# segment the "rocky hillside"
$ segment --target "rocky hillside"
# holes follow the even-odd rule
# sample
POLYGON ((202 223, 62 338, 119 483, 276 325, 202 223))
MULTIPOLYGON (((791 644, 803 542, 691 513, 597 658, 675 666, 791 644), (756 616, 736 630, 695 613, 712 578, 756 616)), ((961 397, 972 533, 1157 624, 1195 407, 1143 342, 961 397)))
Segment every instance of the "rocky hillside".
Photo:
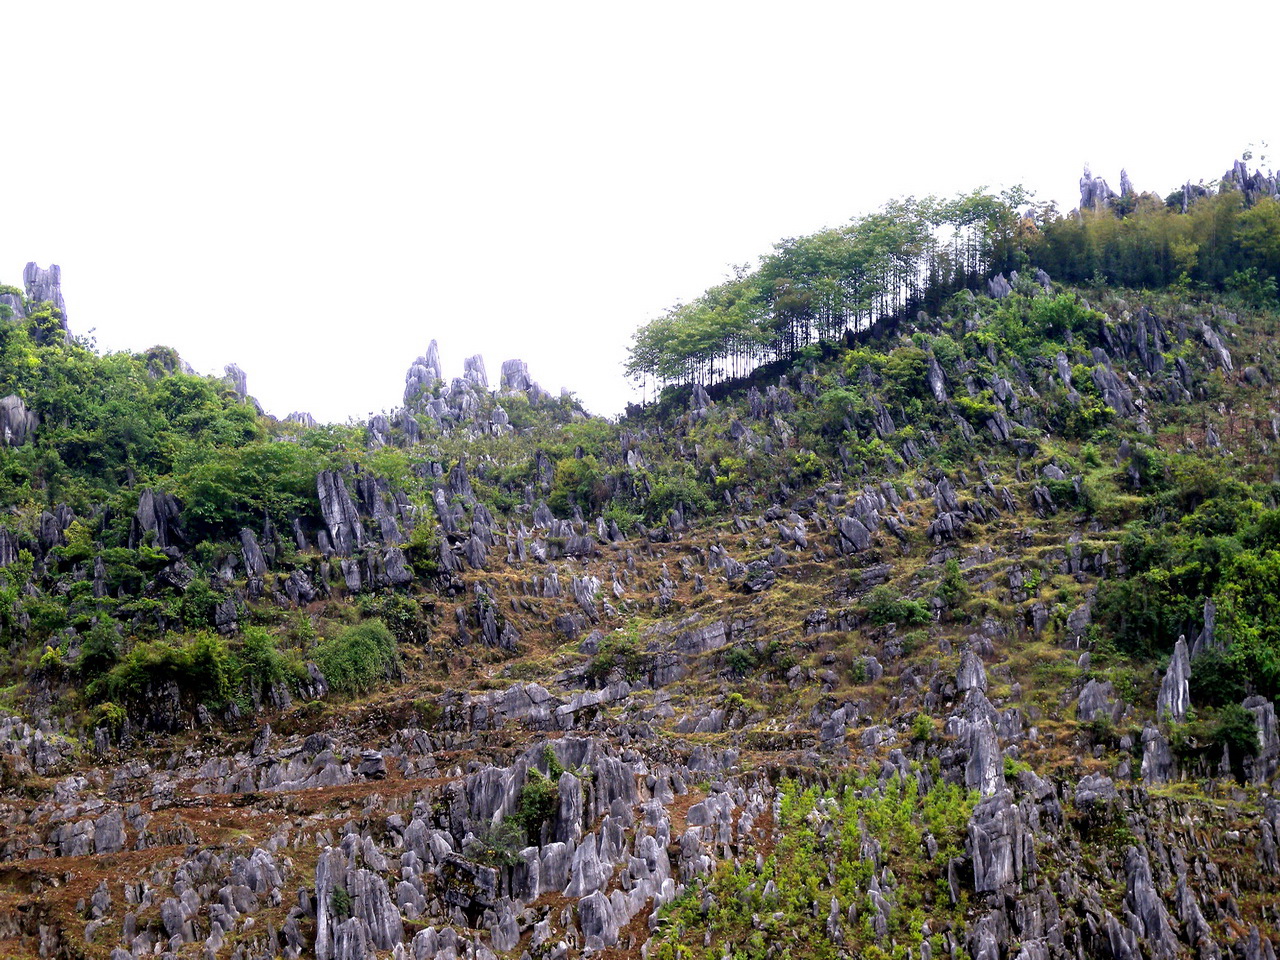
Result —
MULTIPOLYGON (((683 957, 1272 958, 1280 930, 1280 730, 1280 358, 1267 286, 1067 287, 1027 262, 791 349, 718 383, 672 381, 655 402, 610 423, 540 389, 520 360, 504 362, 495 388, 478 355, 450 382, 434 344, 408 367, 402 407, 354 427, 264 416, 237 367, 223 381, 193 376, 170 349, 98 357, 68 331, 56 271, 29 267, 23 288, 0 287, 0 673, 0 944, 13 957, 452 958, 683 957)), ((1122 198, 1088 180, 1103 218, 1122 198)))

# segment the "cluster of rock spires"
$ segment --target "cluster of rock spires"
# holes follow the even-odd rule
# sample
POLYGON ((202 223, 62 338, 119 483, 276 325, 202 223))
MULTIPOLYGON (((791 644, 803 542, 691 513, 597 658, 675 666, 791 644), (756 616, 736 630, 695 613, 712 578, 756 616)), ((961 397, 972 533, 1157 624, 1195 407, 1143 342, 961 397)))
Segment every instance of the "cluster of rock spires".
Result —
MULTIPOLYGON (((1218 193, 1236 189, 1243 193, 1246 208, 1252 206, 1263 198, 1280 196, 1280 176, 1273 172, 1264 173, 1260 170, 1250 173, 1245 160, 1236 160, 1218 183, 1218 193)), ((1087 164, 1080 180, 1080 210, 1095 210, 1111 208, 1117 201, 1138 195, 1125 170, 1120 171, 1120 193, 1113 190, 1104 178, 1094 176, 1087 164)), ((1213 189, 1202 182, 1193 184, 1189 179, 1180 190, 1181 211, 1185 214, 1194 199, 1213 195, 1213 189)))
POLYGON ((1110 207, 1113 202, 1121 198, 1137 195, 1125 170, 1121 171, 1120 179, 1121 191, 1116 193, 1103 177, 1094 177, 1087 163, 1080 181, 1081 196, 1079 209, 1097 210, 1110 207))
POLYGON ((492 394, 483 357, 478 354, 465 359, 463 375, 449 382, 444 379, 437 342, 432 339, 425 354, 415 359, 407 372, 403 398, 404 406, 391 417, 377 415, 369 421, 368 427, 371 446, 381 446, 393 442, 393 427, 398 428, 400 442, 411 444, 421 439, 421 427, 416 418, 420 415, 431 417, 446 435, 459 426, 473 434, 481 433, 500 434, 511 431, 510 418, 500 403, 504 397, 521 395, 534 406, 551 400, 551 395, 531 379, 526 362, 516 359, 503 362, 498 390, 492 394))

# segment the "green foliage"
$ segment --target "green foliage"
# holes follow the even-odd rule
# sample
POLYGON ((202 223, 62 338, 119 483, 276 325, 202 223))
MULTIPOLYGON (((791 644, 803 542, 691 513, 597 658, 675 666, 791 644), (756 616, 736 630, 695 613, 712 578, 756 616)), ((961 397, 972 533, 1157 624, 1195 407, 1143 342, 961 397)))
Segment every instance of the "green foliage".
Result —
POLYGON ((172 640, 168 639, 138 643, 89 689, 112 701, 123 703, 137 702, 147 691, 169 682, 175 682, 183 695, 199 702, 215 704, 225 702, 238 678, 235 662, 225 640, 215 634, 202 632, 188 638, 172 640))
POLYGON ((1215 707, 1240 702, 1248 693, 1248 676, 1242 673, 1240 662, 1226 656, 1216 649, 1210 648, 1199 655, 1192 661, 1189 685, 1192 702, 1198 705, 1215 707))
MULTIPOLYGON (((819 344, 836 342, 847 330, 868 326, 916 300, 937 308, 959 287, 975 284, 981 276, 1025 262, 1019 250, 1017 205, 1025 202, 1025 192, 1017 188, 998 197, 981 191, 947 200, 934 198, 898 200, 843 227, 780 242, 755 271, 740 270, 736 278, 709 289, 691 303, 677 305, 636 332, 625 369, 630 377, 665 384, 709 383, 744 374, 765 361, 794 360, 803 365, 822 355, 819 344), (928 277, 922 290, 913 277, 928 277), (945 226, 950 243, 940 240, 945 226)), ((917 348, 909 348, 893 361, 892 399, 899 400, 923 390, 924 356, 917 348)))
POLYGON ((922 742, 930 740, 936 731, 936 726, 933 720, 928 714, 918 712, 911 723, 911 737, 913 741, 922 742))
POLYGON ((928 608, 922 602, 901 597, 887 585, 881 585, 872 589, 864 599, 863 605, 868 617, 873 624, 880 625, 895 623, 906 625, 926 624, 931 618, 928 608))
POLYGON ((349 695, 364 693, 399 669, 395 637, 381 620, 373 619, 343 629, 339 634, 318 644, 312 654, 312 658, 322 671, 332 690, 349 695))
POLYGON ((471 840, 465 848, 467 856, 476 862, 490 866, 502 868, 508 868, 520 862, 519 851, 526 845, 526 835, 516 818, 507 818, 495 824, 479 824, 473 832, 471 840))
POLYGON ((190 535, 209 540, 228 540, 236 536, 242 527, 258 527, 265 515, 285 529, 294 517, 309 517, 317 513, 316 494, 316 476, 326 465, 323 457, 316 451, 291 442, 254 441, 240 447, 194 451, 178 463, 173 480, 173 491, 183 506, 182 522, 190 535))
POLYGON ((420 518, 412 531, 404 548, 406 556, 416 575, 425 580, 430 580, 440 575, 443 571, 440 562, 441 537, 438 526, 424 518, 420 518))
POLYGON ((335 917, 340 920, 344 920, 351 916, 352 906, 352 898, 348 891, 343 887, 335 887, 332 892, 332 906, 335 917))
POLYGON ((616 500, 611 500, 605 508, 602 515, 606 523, 616 523, 620 531, 625 535, 631 535, 642 518, 639 514, 628 509, 616 500))
POLYGON ((827 477, 828 473, 826 463, 813 450, 799 451, 793 457, 793 464, 796 473, 803 482, 810 484, 822 483, 827 477))
POLYGON ((587 516, 597 515, 609 493, 608 488, 604 483, 599 464, 595 456, 589 455, 580 458, 568 457, 556 463, 548 506, 559 517, 571 517, 575 505, 587 516))
POLYGON ((113 625, 104 619, 98 619, 90 628, 81 643, 80 655, 77 664, 82 680, 90 681, 112 668, 119 660, 120 639, 113 625))
POLYGON ((1006 756, 1003 761, 1003 771, 1007 780, 1015 780, 1020 773, 1030 771, 1031 769, 1030 765, 1024 761, 1016 760, 1014 758, 1006 756))
POLYGON ((963 603, 969 592, 969 587, 962 574, 958 560, 951 558, 946 561, 943 575, 935 592, 937 597, 949 607, 955 607, 963 603))
POLYGON ((644 656, 638 632, 633 626, 626 630, 612 633, 601 640, 597 652, 587 667, 586 673, 589 678, 597 682, 604 682, 614 670, 618 669, 626 680, 633 683, 641 678, 644 668, 644 656))
POLYGON ((96 705, 92 718, 92 726, 104 728, 117 735, 123 727, 127 714, 125 708, 109 700, 96 705))
POLYGON ((743 677, 750 673, 757 666, 759 658, 754 648, 746 645, 732 647, 725 655, 726 666, 732 674, 738 677, 743 677))
POLYGON ((1181 213, 1182 191, 1175 192, 1165 204, 1144 194, 1120 218, 1111 210, 1085 211, 1078 217, 1068 215, 1043 217, 1039 223, 1041 237, 1031 254, 1056 279, 1071 282, 1088 282, 1096 276, 1107 282, 1134 288, 1157 288, 1181 283, 1186 286, 1233 290, 1252 307, 1268 301, 1251 300, 1259 290, 1257 283, 1280 273, 1280 210, 1273 199, 1265 198, 1247 209, 1239 190, 1227 190, 1217 195, 1193 199, 1186 214, 1181 213))
POLYGON ((1259 506, 1262 493, 1185 458, 1171 461, 1172 485, 1151 497, 1161 513, 1181 515, 1165 524, 1139 523, 1130 526, 1121 547, 1130 575, 1101 583, 1094 617, 1115 637, 1119 651, 1144 657, 1170 649, 1179 635, 1195 635, 1200 629, 1205 600, 1212 599, 1218 608, 1218 634, 1228 641, 1226 657, 1234 664, 1234 675, 1245 678, 1254 690, 1272 695, 1280 691, 1280 539, 1268 511, 1259 506))
POLYGON ((1250 711, 1238 704, 1228 704, 1220 709, 1211 736, 1211 742, 1220 749, 1224 746, 1228 748, 1233 759, 1237 761, 1256 754, 1259 748, 1255 716, 1250 711))
POLYGON ((234 652, 241 677, 265 685, 299 678, 304 673, 299 662, 291 659, 279 650, 275 641, 263 627, 245 627, 241 635, 239 649, 234 652))
POLYGON ((710 513, 712 509, 711 501, 693 474, 692 468, 687 464, 673 465, 672 472, 657 476, 649 476, 649 494, 643 498, 642 512, 646 521, 652 524, 666 522, 676 505, 681 505, 689 516, 710 513))
POLYGON ((363 594, 357 600, 357 608, 364 617, 378 619, 388 627, 397 642, 422 646, 430 640, 430 625, 422 606, 412 597, 399 593, 363 594))
POLYGON ((718 958, 727 953, 749 960, 766 960, 776 943, 798 945, 803 956, 825 958, 902 956, 919 951, 925 917, 932 926, 961 921, 968 902, 952 905, 946 892, 947 863, 962 852, 968 821, 978 796, 937 780, 923 795, 915 778, 879 781, 844 774, 826 791, 785 781, 779 788, 778 844, 764 861, 722 862, 703 896, 695 892, 664 907, 649 953, 652 958, 718 958), (888 939, 876 935, 868 917, 878 911, 868 897, 872 879, 880 883, 881 896, 890 904, 888 939), (880 876, 873 861, 861 855, 867 842, 878 844, 886 869, 880 876), (837 941, 827 929, 828 903, 836 902, 837 941), (927 854, 926 836, 936 844, 936 856, 927 854), (858 921, 848 921, 849 906, 857 907, 858 921))
POLYGON ((544 825, 553 822, 558 811, 558 783, 565 770, 551 746, 544 747, 543 756, 547 771, 545 775, 532 766, 526 772, 526 778, 520 792, 515 820, 527 838, 537 843, 544 825))

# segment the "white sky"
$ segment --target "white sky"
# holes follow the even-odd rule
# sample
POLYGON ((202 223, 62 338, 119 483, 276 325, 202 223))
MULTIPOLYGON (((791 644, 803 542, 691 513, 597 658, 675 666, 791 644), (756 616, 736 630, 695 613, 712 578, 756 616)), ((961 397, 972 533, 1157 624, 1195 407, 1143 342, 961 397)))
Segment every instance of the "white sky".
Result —
POLYGON ((632 331, 677 300, 687 300, 782 239, 839 223, 895 197, 1022 184, 1070 209, 1084 161, 1116 186, 1124 165, 1138 188, 1166 193, 1186 179, 1216 179, 1251 141, 1280 145, 1273 66, 1278 13, 1256 5, 1243 20, 1190 4, 745 2, 537 3, 31 3, 0 0, 0 99, 7 127, 0 156, 0 281, 20 285, 24 262, 59 263, 72 331, 95 334, 101 350, 172 345, 201 373, 236 361, 269 413, 305 410, 334 422, 397 406, 409 362, 438 338, 447 377, 460 375, 464 356, 482 353, 495 385, 502 360, 520 356, 544 387, 573 389, 594 413, 615 414, 633 397, 620 372, 632 331))

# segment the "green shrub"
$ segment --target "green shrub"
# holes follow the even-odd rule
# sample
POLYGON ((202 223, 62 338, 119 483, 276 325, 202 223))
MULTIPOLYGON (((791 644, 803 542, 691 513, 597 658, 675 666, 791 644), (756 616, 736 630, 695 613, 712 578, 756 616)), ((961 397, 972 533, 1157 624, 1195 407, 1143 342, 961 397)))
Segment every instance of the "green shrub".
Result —
POLYGON ((122 728, 127 715, 126 709, 110 701, 106 701, 97 705, 92 715, 91 721, 93 726, 107 728, 112 734, 118 734, 122 728))
POLYGON ((927 623, 931 619, 929 610, 922 602, 901 597, 885 584, 874 588, 868 593, 864 601, 864 607, 867 615, 871 622, 877 625, 896 623, 915 625, 927 623))
POLYGON ((619 668, 627 681, 634 682, 639 679, 643 672, 644 661, 639 639, 633 631, 610 634, 600 641, 597 653, 587 667, 587 676, 598 682, 604 681, 615 668, 619 668))
POLYGON ((226 700, 239 677, 234 660, 225 640, 214 634, 202 632, 185 641, 158 640, 139 643, 91 687, 91 693, 104 693, 108 699, 121 703, 136 701, 145 693, 147 687, 172 681, 177 684, 183 694, 205 703, 221 703, 226 700))
POLYGON ((613 500, 605 508, 602 515, 606 523, 615 523, 624 535, 629 535, 635 530, 636 526, 642 519, 641 515, 629 510, 617 501, 613 500))
POLYGON ((547 502, 549 507, 558 517, 571 517, 575 505, 581 508, 584 515, 591 515, 597 512, 609 495, 597 459, 589 455, 581 458, 568 457, 558 461, 555 467, 551 489, 547 502))
POLYGON ((473 832, 471 841, 466 845, 466 853, 469 858, 476 862, 495 867, 511 867, 519 862, 519 852, 526 844, 527 835, 516 818, 507 818, 496 824, 486 824, 478 826, 473 832))
POLYGON ((542 752, 548 773, 544 775, 534 767, 529 768, 518 799, 518 809, 514 819, 524 831, 525 836, 533 842, 539 842, 543 825, 552 822, 557 815, 559 802, 558 793, 558 783, 565 769, 551 747, 547 745, 542 752))
POLYGON ((357 607, 363 616, 381 620, 391 631, 398 642, 410 644, 426 644, 430 639, 429 625, 420 604, 411 597, 397 593, 375 594, 362 594, 357 601, 357 607))
POLYGON ((236 654, 240 668, 240 676, 247 680, 251 679, 263 684, 277 683, 298 675, 301 666, 279 650, 274 639, 262 627, 246 627, 242 634, 240 647, 236 654))
POLYGON ((676 505, 682 504, 688 513, 705 514, 711 512, 712 504, 707 494, 692 475, 690 468, 686 465, 684 474, 671 474, 655 478, 651 482, 650 491, 642 506, 645 519, 650 523, 665 522, 676 505))
POLYGON ((936 596, 950 607, 954 607, 963 601, 968 594, 968 585, 961 572, 958 560, 953 558, 947 560, 944 568, 944 572, 936 591, 936 596))
POLYGON ((739 646, 731 649, 726 653, 725 659, 727 668, 736 676, 741 677, 752 671, 758 663, 758 656, 754 648, 749 646, 739 646))
POLYGON ((393 674, 398 664, 395 637, 382 621, 374 619, 346 628, 336 636, 320 643, 313 652, 313 659, 323 672, 332 690, 348 695, 366 692, 378 682, 393 674))
POLYGON ((352 898, 349 892, 343 887, 335 887, 332 894, 332 901, 333 911, 336 918, 343 920, 351 916, 352 904, 352 898))
POLYGON ((1219 748, 1224 746, 1229 749, 1233 762, 1257 754, 1258 748, 1256 721, 1252 712, 1238 704, 1228 704, 1220 710, 1210 736, 1213 744, 1219 748))
POLYGON ((82 679, 89 681, 110 669, 119 661, 119 637, 113 625, 108 620, 99 620, 90 627, 81 643, 81 648, 77 666, 82 679))

